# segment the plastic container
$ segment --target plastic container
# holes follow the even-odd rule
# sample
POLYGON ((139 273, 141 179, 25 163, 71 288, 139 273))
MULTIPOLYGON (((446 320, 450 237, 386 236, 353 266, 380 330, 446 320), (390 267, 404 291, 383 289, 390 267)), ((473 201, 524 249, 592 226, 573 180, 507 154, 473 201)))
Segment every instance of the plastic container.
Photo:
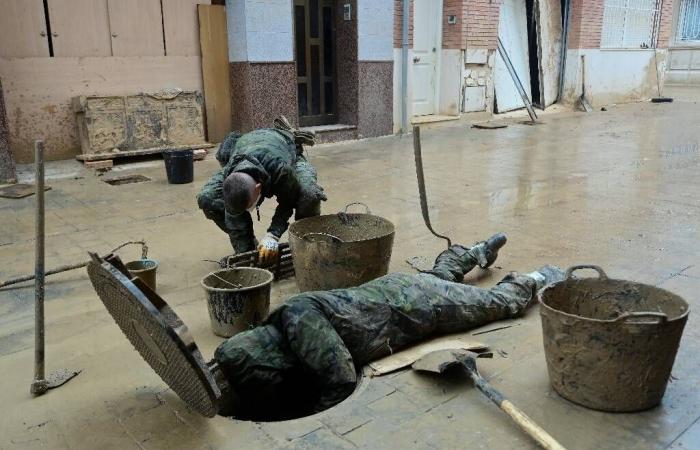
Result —
POLYGON ((163 152, 163 156, 168 182, 171 184, 186 184, 193 181, 194 155, 193 150, 181 150, 177 151, 171 151, 163 152))
POLYGON ((202 279, 201 283, 207 295, 207 303, 213 332, 218 336, 230 337, 238 333, 258 326, 267 316, 269 312, 271 284, 274 277, 272 273, 264 269, 249 267, 239 267, 226 269, 213 272, 202 279))
POLYGON ((157 261, 150 259, 139 259, 141 260, 132 261, 125 264, 126 267, 133 276, 138 278, 146 284, 152 291, 156 292, 156 272, 159 265, 157 261))
POLYGON ((589 265, 569 267, 565 280, 545 287, 539 294, 545 353, 550 380, 554 389, 563 397, 573 402, 593 409, 614 412, 630 412, 648 409, 659 404, 664 394, 689 312, 689 306, 681 297, 661 288, 624 280, 609 279, 600 267, 589 265), (573 278, 571 273, 584 267, 598 271, 598 278, 573 278))

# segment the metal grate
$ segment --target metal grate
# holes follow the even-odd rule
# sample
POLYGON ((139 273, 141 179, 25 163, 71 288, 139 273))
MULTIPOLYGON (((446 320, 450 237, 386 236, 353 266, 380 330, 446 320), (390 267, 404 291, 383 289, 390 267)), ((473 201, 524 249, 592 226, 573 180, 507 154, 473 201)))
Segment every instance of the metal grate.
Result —
POLYGON ((681 0, 679 10, 677 33, 677 42, 700 42, 700 0, 681 0))
POLYGON ((657 14, 659 13, 658 0, 605 0, 601 45, 601 48, 653 48, 657 14))

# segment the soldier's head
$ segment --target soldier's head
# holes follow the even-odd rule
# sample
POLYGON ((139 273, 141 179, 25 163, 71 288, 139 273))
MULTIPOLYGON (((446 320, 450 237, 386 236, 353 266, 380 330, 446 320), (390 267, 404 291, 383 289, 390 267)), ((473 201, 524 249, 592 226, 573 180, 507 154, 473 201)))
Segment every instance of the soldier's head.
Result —
POLYGON ((224 180, 223 187, 223 195, 226 210, 230 213, 235 214, 240 214, 244 212, 253 210, 256 206, 260 198, 262 189, 262 185, 250 175, 242 172, 233 172, 224 180))

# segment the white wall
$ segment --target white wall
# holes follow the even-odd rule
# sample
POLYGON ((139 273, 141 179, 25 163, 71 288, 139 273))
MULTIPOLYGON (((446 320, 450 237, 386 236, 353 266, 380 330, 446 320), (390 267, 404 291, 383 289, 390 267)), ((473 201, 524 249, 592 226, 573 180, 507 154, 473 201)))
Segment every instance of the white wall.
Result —
POLYGON ((700 84, 700 47, 696 48, 685 48, 669 49, 668 58, 668 70, 666 73, 666 81, 670 84, 687 84, 696 85, 700 84))
POLYGON ((391 61, 393 57, 394 0, 357 0, 357 8, 356 17, 358 25, 358 61, 391 61))
POLYGON ((229 61, 234 62, 248 61, 253 62, 289 62, 294 61, 293 46, 293 29, 292 2, 288 0, 227 0, 226 4, 228 25, 228 35, 229 61))
POLYGON ((615 50, 593 49, 575 49, 567 51, 567 56, 564 85, 564 101, 568 103, 575 103, 581 93, 582 80, 581 75, 581 55, 585 55, 586 63, 586 91, 588 99, 594 106, 602 106, 607 104, 631 102, 648 99, 657 96, 657 81, 656 76, 660 73, 659 83, 663 89, 663 77, 666 55, 666 50, 657 50, 657 56, 659 67, 659 72, 655 71, 654 50, 615 50))
POLYGON ((201 58, 197 56, 145 56, 141 57, 25 58, 0 59, 0 77, 2 81, 9 126, 11 147, 15 158, 20 162, 32 161, 33 143, 35 139, 45 139, 48 159, 59 159, 70 158, 81 152, 74 113, 71 109, 71 98, 75 96, 108 95, 127 95, 156 91, 166 88, 179 88, 186 91, 202 91, 201 58))
MULTIPOLYGON (((394 60, 393 81, 393 132, 397 133, 401 131, 402 122, 402 106, 403 102, 401 94, 402 92, 402 49, 393 49, 394 60)), ((412 84, 413 86, 412 72, 410 69, 413 56, 412 49, 409 48, 408 55, 409 66, 407 96, 408 94, 408 109, 409 127, 412 114, 412 84)))
POLYGON ((439 113, 442 115, 459 115, 461 111, 462 80, 463 64, 462 50, 458 49, 443 49, 441 54, 440 67, 439 113))

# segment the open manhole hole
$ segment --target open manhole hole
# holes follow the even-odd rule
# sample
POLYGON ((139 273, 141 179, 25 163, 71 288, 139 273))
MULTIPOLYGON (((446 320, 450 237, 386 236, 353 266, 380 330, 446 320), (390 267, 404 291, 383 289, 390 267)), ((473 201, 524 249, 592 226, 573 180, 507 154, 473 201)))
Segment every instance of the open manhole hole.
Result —
POLYGON ((306 373, 299 368, 295 373, 277 374, 283 381, 272 387, 268 385, 249 392, 236 392, 237 398, 224 397, 220 403, 219 415, 235 420, 259 422, 270 422, 285 421, 303 418, 338 407, 361 390, 366 381, 361 370, 357 374, 357 380, 354 391, 337 404, 324 408, 319 408, 319 402, 321 386, 306 373))
POLYGON ((151 179, 145 176, 141 175, 129 175, 125 176, 114 177, 102 180, 106 183, 112 185, 120 185, 138 183, 144 182, 151 181, 151 179))

